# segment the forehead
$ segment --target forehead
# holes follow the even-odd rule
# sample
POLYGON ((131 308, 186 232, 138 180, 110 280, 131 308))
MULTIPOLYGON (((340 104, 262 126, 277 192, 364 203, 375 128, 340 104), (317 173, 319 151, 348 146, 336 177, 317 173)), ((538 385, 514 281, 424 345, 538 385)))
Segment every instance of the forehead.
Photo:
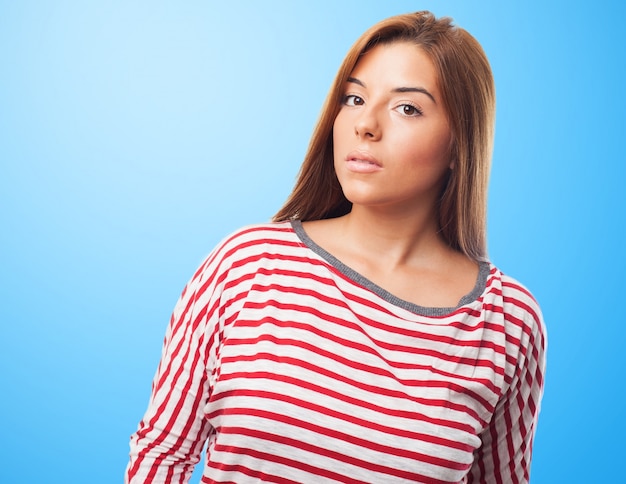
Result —
POLYGON ((356 78, 367 84, 378 83, 404 84, 409 85, 418 84, 431 90, 436 90, 438 82, 437 72, 434 64, 426 52, 419 46, 409 42, 397 41, 398 42, 385 43, 377 45, 361 56, 350 76, 356 78))

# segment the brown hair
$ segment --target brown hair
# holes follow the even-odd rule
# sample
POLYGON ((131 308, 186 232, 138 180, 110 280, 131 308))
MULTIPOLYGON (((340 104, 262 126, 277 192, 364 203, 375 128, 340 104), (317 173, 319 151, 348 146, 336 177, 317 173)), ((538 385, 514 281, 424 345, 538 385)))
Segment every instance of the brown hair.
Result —
POLYGON ((398 15, 379 22, 364 33, 349 50, 331 87, 313 134, 293 191, 273 220, 278 221, 298 218, 304 221, 338 217, 351 211, 351 204, 344 196, 334 170, 333 157, 333 124, 340 108, 345 82, 362 56, 378 44, 402 41, 418 45, 429 56, 437 71, 444 107, 448 116, 452 136, 451 159, 454 163, 438 205, 440 232, 448 245, 475 260, 484 260, 486 256, 486 207, 488 182, 493 144, 495 113, 495 88, 489 63, 481 46, 468 32, 451 24, 452 20, 446 17, 437 19, 429 12, 423 11, 410 14, 398 15))

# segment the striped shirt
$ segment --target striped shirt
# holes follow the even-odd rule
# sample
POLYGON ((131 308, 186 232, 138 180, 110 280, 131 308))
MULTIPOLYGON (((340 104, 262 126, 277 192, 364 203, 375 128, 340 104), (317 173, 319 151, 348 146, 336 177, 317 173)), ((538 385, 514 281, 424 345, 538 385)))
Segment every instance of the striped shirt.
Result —
POLYGON ((543 388, 546 336, 539 307, 529 291, 489 263, 482 263, 475 288, 453 308, 427 308, 401 300, 347 267, 308 238, 299 221, 249 226, 228 237, 209 255, 188 283, 171 317, 147 412, 131 440, 130 460, 126 472, 127 483, 186 483, 206 444, 202 483, 389 483, 528 482, 532 444, 543 388))

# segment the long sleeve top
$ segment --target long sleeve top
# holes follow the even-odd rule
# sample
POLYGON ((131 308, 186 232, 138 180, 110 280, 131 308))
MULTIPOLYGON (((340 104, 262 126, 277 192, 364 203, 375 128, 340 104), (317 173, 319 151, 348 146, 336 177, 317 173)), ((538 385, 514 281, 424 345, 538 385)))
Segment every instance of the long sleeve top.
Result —
POLYGON ((251 226, 238 231, 220 243, 193 275, 176 306, 168 326, 161 359, 152 386, 148 410, 131 438, 130 460, 126 472, 126 483, 186 483, 206 446, 202 483, 403 483, 528 482, 533 440, 544 382, 546 334, 539 307, 527 289, 489 263, 482 263, 474 289, 451 308, 427 308, 399 299, 341 263, 309 238, 298 221, 251 226))

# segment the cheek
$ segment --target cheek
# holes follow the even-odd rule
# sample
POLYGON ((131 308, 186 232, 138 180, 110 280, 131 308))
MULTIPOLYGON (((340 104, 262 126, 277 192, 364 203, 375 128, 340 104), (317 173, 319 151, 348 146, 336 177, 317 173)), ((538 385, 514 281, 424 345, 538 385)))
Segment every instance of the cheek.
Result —
POLYGON ((344 148, 345 143, 346 144, 348 135, 346 131, 346 124, 344 119, 339 115, 335 119, 333 126, 332 131, 333 153, 335 158, 339 155, 344 148))
POLYGON ((342 149, 341 142, 341 138, 338 134, 337 126, 334 124, 332 134, 332 147, 333 165, 336 175, 339 175, 338 170, 338 163, 342 149))
POLYGON ((432 160, 433 164, 441 164, 448 168, 451 163, 451 135, 448 129, 441 129, 434 132, 427 138, 429 142, 425 144, 424 149, 428 153, 428 157, 432 160))
POLYGON ((346 123, 344 117, 340 111, 335 118, 332 129, 332 135, 334 143, 341 142, 342 135, 345 135, 345 125, 346 123))
POLYGON ((404 144, 403 157, 407 163, 416 167, 420 167, 436 169, 439 167, 448 169, 451 161, 448 139, 442 140, 437 140, 431 139, 426 142, 419 140, 404 144))

